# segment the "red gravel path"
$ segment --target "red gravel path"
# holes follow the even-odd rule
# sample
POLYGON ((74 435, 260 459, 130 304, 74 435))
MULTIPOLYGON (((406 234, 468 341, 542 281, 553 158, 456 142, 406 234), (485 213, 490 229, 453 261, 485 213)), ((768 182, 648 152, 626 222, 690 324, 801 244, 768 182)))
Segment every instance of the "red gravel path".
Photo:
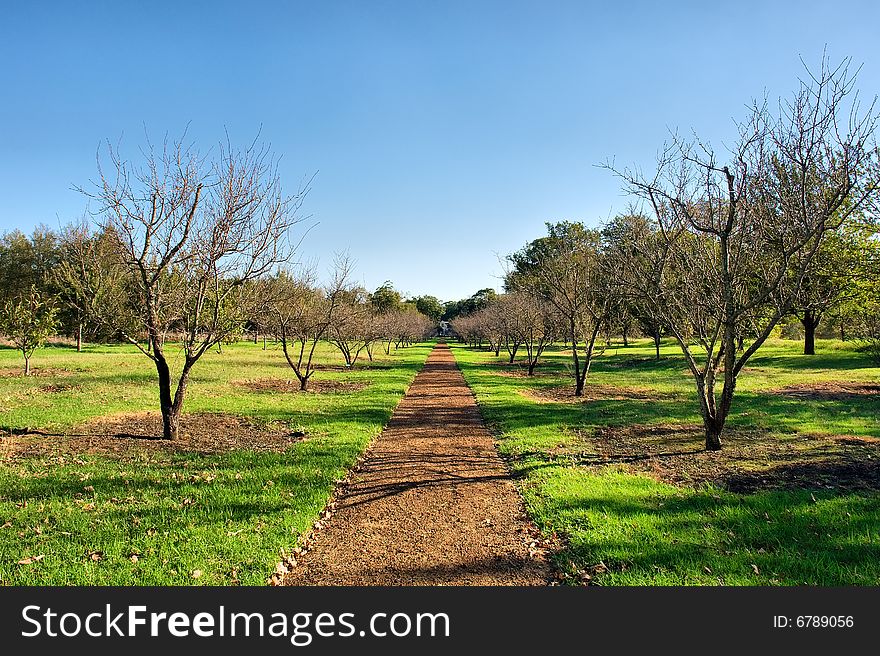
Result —
POLYGON ((334 512, 314 534, 305 552, 284 579, 286 585, 545 585, 550 575, 546 562, 530 548, 538 532, 525 516, 519 496, 483 422, 473 396, 445 343, 435 348, 349 485, 340 492, 334 512))

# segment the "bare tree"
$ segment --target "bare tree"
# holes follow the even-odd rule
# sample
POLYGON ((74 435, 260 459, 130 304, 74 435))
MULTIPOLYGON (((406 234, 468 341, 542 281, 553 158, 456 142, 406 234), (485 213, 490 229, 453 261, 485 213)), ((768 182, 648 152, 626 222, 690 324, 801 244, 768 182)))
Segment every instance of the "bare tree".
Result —
POLYGON ((305 271, 296 276, 283 272, 267 282, 265 293, 265 323, 280 341, 285 359, 294 372, 300 384, 300 389, 305 391, 314 372, 314 357, 317 347, 329 328, 335 314, 337 299, 315 285, 313 272, 305 271))
POLYGON ((307 192, 307 185, 292 196, 283 194, 274 157, 267 148, 253 144, 239 151, 221 143, 214 159, 209 161, 181 140, 170 143, 166 140, 158 152, 148 144, 141 166, 124 160, 117 149, 109 148, 110 171, 106 171, 99 161, 98 190, 86 192, 99 201, 104 229, 118 236, 119 256, 129 272, 126 303, 132 319, 147 336, 147 348, 129 330, 130 321, 108 316, 104 320, 118 324, 121 335, 154 362, 157 370, 164 439, 175 439, 178 435, 179 419, 193 366, 207 350, 238 329, 251 312, 247 305, 257 302, 246 285, 288 261, 294 249, 289 230, 301 219, 296 215, 307 192), (163 335, 172 327, 179 331, 184 358, 174 386, 163 335))
POLYGON ((327 298, 333 305, 334 309, 327 336, 328 341, 339 349, 347 367, 352 367, 369 344, 378 339, 378 335, 372 324, 373 320, 370 296, 366 290, 351 281, 353 261, 347 254, 337 254, 335 259, 332 280, 327 289, 327 298))
POLYGON ((808 76, 790 101, 780 102, 778 112, 771 112, 766 104, 755 103, 747 120, 739 124, 739 138, 731 149, 729 164, 721 163, 712 148, 701 142, 676 139, 661 154, 656 172, 648 177, 635 170, 615 171, 633 194, 642 199, 653 215, 656 232, 630 244, 635 255, 628 282, 640 285, 645 299, 678 341, 696 383, 708 450, 721 449, 721 435, 731 407, 738 375, 783 316, 790 313, 806 273, 826 234, 873 200, 878 188, 878 158, 873 139, 877 117, 873 105, 861 112, 847 61, 834 69, 824 57, 818 74, 808 76), (715 393, 719 374, 723 382, 720 394, 715 393))
POLYGON ((617 277, 608 268, 608 261, 602 250, 601 235, 598 231, 586 229, 581 223, 562 222, 548 225, 549 236, 534 241, 508 258, 513 268, 506 274, 505 287, 509 290, 521 290, 545 299, 554 310, 562 326, 562 333, 570 342, 572 354, 572 372, 575 382, 575 396, 582 397, 585 381, 594 358, 605 350, 597 338, 620 300, 617 277))
POLYGON ((617 289, 620 295, 622 310, 614 313, 630 315, 639 325, 644 334, 651 337, 654 343, 656 360, 660 359, 661 338, 664 330, 663 317, 652 300, 658 291, 657 274, 665 252, 661 242, 662 236, 656 231, 650 219, 631 207, 631 212, 615 217, 602 228, 603 249, 608 259, 608 267, 618 279, 617 289))
POLYGON ((513 313, 518 318, 513 325, 518 332, 518 341, 525 349, 529 376, 532 376, 540 358, 547 346, 551 344, 557 331, 556 317, 549 302, 535 294, 524 292, 514 292, 503 296, 509 308, 509 312, 513 313))

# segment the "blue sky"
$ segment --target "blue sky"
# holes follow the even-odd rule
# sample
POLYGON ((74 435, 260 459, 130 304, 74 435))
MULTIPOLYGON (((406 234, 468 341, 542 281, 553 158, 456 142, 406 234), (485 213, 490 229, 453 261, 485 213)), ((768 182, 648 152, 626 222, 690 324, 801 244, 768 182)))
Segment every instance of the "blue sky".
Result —
POLYGON ((371 289, 388 279, 405 292, 457 299, 485 286, 499 287, 500 257, 542 234, 545 220, 578 219, 594 225, 627 207, 616 179, 595 165, 607 159, 648 166, 671 129, 693 130, 716 145, 731 138, 733 118, 742 117, 751 97, 788 95, 803 72, 799 56, 815 65, 826 45, 833 60, 848 56, 863 66, 859 86, 868 98, 880 92, 880 60, 876 36, 880 15, 878 3, 780 2, 701 3, 575 2, 210 2, 4 3, 0 37, 0 231, 66 223, 84 212, 86 199, 71 188, 95 178, 95 155, 101 139, 119 140, 132 154, 143 141, 144 125, 153 137, 187 133, 207 150, 228 131, 234 142, 250 141, 258 131, 282 158, 281 172, 289 188, 317 171, 304 211, 315 225, 303 243, 303 255, 328 268, 334 251, 348 250, 356 261, 359 279, 371 289))

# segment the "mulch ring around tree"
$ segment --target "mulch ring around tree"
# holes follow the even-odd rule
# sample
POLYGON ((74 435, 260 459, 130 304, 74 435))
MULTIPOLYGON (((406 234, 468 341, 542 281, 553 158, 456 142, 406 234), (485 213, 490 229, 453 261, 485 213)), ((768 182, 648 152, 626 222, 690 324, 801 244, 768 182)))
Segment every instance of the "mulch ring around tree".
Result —
POLYGON ((832 382, 820 382, 818 383, 808 383, 791 385, 773 390, 769 393, 776 395, 802 400, 825 401, 848 401, 867 396, 880 395, 880 383, 832 382))
POLYGON ((179 438, 175 440, 162 440, 162 422, 160 413, 145 412, 141 413, 123 413, 94 418, 69 430, 56 432, 22 429, 0 434, 0 459, 15 459, 59 455, 63 454, 116 456, 121 458, 152 453, 184 453, 215 454, 236 450, 249 450, 282 452, 305 437, 304 433, 280 423, 263 425, 235 415, 216 413, 185 414, 181 417, 179 438))
POLYGON ((340 393, 360 391, 369 386, 369 382, 357 381, 324 380, 311 378, 305 391, 301 390, 299 379, 287 379, 261 378, 263 379, 249 379, 230 381, 232 385, 245 387, 254 392, 267 393, 340 393))
POLYGON ((869 437, 822 435, 798 433, 780 435, 765 429, 732 427, 725 428, 722 451, 709 452, 704 449, 705 438, 702 426, 665 424, 599 428, 592 431, 568 431, 577 438, 573 443, 559 448, 553 456, 573 458, 581 465, 595 468, 614 467, 628 472, 646 474, 657 480, 676 485, 695 487, 709 483, 736 493, 748 493, 776 489, 830 489, 846 491, 880 491, 880 439, 869 437))
POLYGON ((584 388, 583 395, 579 397, 575 396, 574 382, 568 384, 519 390, 521 394, 533 400, 541 402, 551 402, 574 403, 603 400, 659 400, 674 397, 672 395, 645 388, 587 383, 584 388))

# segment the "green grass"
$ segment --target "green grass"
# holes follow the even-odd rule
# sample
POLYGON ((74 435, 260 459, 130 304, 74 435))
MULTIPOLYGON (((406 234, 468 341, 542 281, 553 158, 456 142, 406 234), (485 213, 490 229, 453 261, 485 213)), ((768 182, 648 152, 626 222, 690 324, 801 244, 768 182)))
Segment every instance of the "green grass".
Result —
MULTIPOLYGON (((664 344, 661 361, 652 361, 652 346, 643 340, 628 348, 611 349, 597 360, 586 384, 653 390, 660 398, 648 400, 593 400, 582 403, 542 402, 527 392, 567 384, 565 369, 568 354, 561 348, 552 350, 536 379, 504 375, 506 368, 486 364, 497 360, 492 354, 457 345, 455 356, 518 479, 529 512, 545 533, 560 535, 564 546, 554 558, 567 580, 612 585, 877 585, 880 581, 880 494, 827 488, 820 480, 801 489, 762 489, 749 494, 733 494, 710 480, 691 485, 669 484, 661 473, 679 456, 656 458, 653 451, 665 438, 649 437, 627 448, 645 448, 646 459, 637 466, 603 463, 592 457, 603 443, 595 437, 603 430, 635 426, 692 426, 700 423, 693 382, 675 344, 664 344)), ((788 468, 825 464, 838 455, 836 442, 822 435, 880 437, 880 399, 876 393, 839 400, 805 400, 772 393, 773 389, 798 384, 836 381, 878 383, 880 371, 863 356, 836 342, 819 342, 819 355, 808 357, 798 354, 799 344, 780 340, 768 343, 750 363, 738 386, 729 426, 749 437, 732 443, 720 458, 736 453, 738 470, 763 472, 772 483, 782 458, 788 468), (784 441, 768 456, 773 441, 784 441)), ((712 454, 681 456, 709 463, 712 454)), ((699 438, 690 437, 689 449, 699 449, 699 438)), ((666 450, 677 451, 683 444, 677 441, 666 450)))
MULTIPOLYGON (((119 456, 59 453, 0 461, 0 572, 0 585, 112 585, 263 584, 280 558, 312 524, 329 498, 336 480, 342 478, 384 424, 426 358, 431 345, 414 346, 380 358, 387 367, 317 372, 313 380, 344 380, 369 384, 362 390, 321 394, 280 394, 252 392, 235 381, 246 379, 293 377, 278 350, 242 343, 206 354, 194 369, 184 412, 222 412, 307 431, 307 438, 281 453, 240 450, 213 455, 145 450, 119 456), (35 556, 44 556, 30 565, 17 562, 35 556)), ((91 418, 115 412, 157 411, 157 390, 152 363, 129 346, 90 346, 81 354, 67 347, 38 350, 32 366, 56 370, 52 376, 0 377, 0 425, 7 430, 36 429, 61 433, 91 418), (46 385, 57 385, 61 390, 46 394, 46 385)), ((19 365, 16 353, 9 349, 0 349, 0 371, 19 365)), ((339 364, 342 358, 327 346, 319 352, 319 362, 339 364)))

